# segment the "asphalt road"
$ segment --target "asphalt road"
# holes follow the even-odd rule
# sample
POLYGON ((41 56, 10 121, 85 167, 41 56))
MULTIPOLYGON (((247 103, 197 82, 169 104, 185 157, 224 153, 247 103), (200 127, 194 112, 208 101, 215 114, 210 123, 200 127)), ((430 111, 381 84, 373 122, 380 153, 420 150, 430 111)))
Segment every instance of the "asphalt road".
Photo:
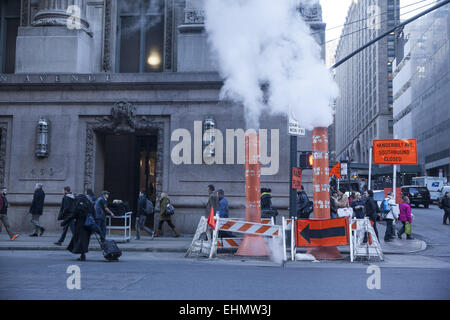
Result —
POLYGON ((126 252, 117 264, 106 262, 98 251, 89 253, 87 262, 76 261, 77 257, 65 251, 0 251, 0 299, 152 299, 172 300, 185 299, 223 300, 234 299, 276 299, 366 299, 370 300, 385 299, 450 299, 450 226, 442 225, 442 213, 436 206, 428 209, 414 209, 413 235, 428 242, 428 249, 417 254, 399 255, 386 255, 384 262, 371 262, 379 268, 380 289, 368 289, 367 282, 372 273, 366 273, 370 263, 364 262, 349 263, 348 259, 335 262, 290 262, 284 267, 267 260, 242 259, 225 255, 211 261, 201 258, 185 259, 182 253, 148 253, 126 252), (74 265, 80 268, 80 289, 68 289, 67 280, 72 274, 67 272, 67 268, 74 265))

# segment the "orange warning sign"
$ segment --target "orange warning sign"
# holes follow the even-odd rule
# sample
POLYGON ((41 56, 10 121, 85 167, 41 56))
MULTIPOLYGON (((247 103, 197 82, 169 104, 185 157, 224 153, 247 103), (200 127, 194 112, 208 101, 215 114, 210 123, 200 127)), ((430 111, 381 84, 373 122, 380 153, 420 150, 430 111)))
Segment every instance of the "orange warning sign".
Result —
POLYGON ((349 244, 348 227, 348 218, 344 217, 342 218, 319 220, 310 220, 304 219, 296 220, 296 245, 299 247, 321 247, 345 245, 349 244))
POLYGON ((416 139, 407 139, 403 140, 399 139, 393 139, 389 140, 373 140, 373 164, 390 164, 417 165, 417 143, 416 139))
POLYGON ((301 190, 302 171, 300 168, 293 167, 292 170, 292 189, 301 190))

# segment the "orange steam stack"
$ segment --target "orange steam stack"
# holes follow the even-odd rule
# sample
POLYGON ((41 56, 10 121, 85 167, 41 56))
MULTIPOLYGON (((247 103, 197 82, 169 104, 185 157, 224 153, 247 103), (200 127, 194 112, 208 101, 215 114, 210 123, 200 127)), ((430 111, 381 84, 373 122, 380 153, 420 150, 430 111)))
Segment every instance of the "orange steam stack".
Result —
MULTIPOLYGON (((330 205, 329 182, 329 170, 328 147, 328 132, 326 127, 315 127, 312 132, 313 165, 313 189, 314 211, 314 219, 330 219, 330 205)), ((319 247, 308 250, 308 253, 313 255, 317 259, 327 259, 331 260, 336 259, 341 259, 342 257, 336 247, 319 247)))
MULTIPOLYGON (((254 222, 261 223, 260 189, 260 162, 259 137, 256 132, 252 132, 245 135, 245 183, 246 205, 245 220, 249 222, 254 222)), ((269 254, 266 244, 261 236, 246 235, 239 248, 236 255, 241 256, 268 256, 269 254)))

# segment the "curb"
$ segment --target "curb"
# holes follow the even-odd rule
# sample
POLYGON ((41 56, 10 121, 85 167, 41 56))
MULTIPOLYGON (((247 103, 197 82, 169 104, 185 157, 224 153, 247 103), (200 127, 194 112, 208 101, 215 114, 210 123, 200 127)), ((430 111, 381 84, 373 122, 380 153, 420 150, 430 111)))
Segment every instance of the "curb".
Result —
MULTIPOLYGON (((179 253, 185 253, 188 249, 180 248, 121 248, 121 252, 158 252, 179 253)), ((43 246, 41 247, 0 247, 0 251, 8 251, 6 250, 13 251, 15 250, 20 251, 67 251, 66 247, 55 247, 43 246)), ((102 251, 100 247, 90 247, 88 251, 102 251)))

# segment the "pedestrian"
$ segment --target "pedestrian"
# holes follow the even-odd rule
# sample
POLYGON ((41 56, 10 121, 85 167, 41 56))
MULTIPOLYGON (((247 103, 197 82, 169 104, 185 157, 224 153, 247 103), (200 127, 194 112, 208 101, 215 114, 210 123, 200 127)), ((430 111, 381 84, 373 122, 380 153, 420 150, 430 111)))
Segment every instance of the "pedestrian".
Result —
POLYGON ((348 197, 344 192, 342 189, 338 191, 338 204, 337 202, 338 209, 345 208, 349 208, 349 202, 348 197))
POLYGON ((209 186, 208 184, 208 191, 209 197, 206 206, 206 216, 208 217, 211 211, 211 208, 213 208, 213 214, 215 215, 218 211, 219 205, 219 201, 216 193, 214 185, 210 184, 209 186))
MULTIPOLYGON (((228 201, 224 196, 224 190, 220 189, 217 191, 217 195, 219 200, 219 217, 222 218, 229 218, 229 210, 228 201)), ((232 233, 228 231, 219 230, 218 237, 222 238, 227 237, 232 237, 232 233)))
POLYGON ((407 240, 412 240, 414 239, 411 235, 406 233, 406 225, 407 221, 410 225, 412 223, 411 208, 409 199, 406 195, 402 198, 402 202, 399 206, 399 210, 400 212, 399 216, 399 220, 402 224, 402 226, 397 235, 399 239, 402 239, 402 234, 405 233, 407 234, 407 240))
POLYGON ((273 218, 274 220, 274 224, 276 224, 276 217, 278 213, 277 209, 272 206, 272 201, 271 189, 269 188, 261 188, 261 197, 260 201, 261 205, 261 218, 273 218))
POLYGON ((364 209, 365 207, 363 200, 362 202, 361 194, 358 192, 356 192, 354 196, 354 200, 352 202, 351 206, 353 210, 355 218, 360 219, 364 219, 365 215, 364 209))
POLYGON ((136 222, 135 226, 136 230, 136 236, 135 240, 140 240, 140 230, 141 228, 149 234, 152 238, 152 240, 154 236, 154 232, 151 229, 146 226, 145 225, 148 216, 152 214, 154 214, 153 205, 150 200, 147 199, 145 190, 141 190, 139 194, 138 205, 136 217, 136 222))
POLYGON ((159 220, 158 229, 154 235, 154 237, 159 237, 161 233, 163 223, 166 222, 175 234, 174 237, 178 237, 181 235, 180 234, 175 227, 175 226, 171 220, 171 215, 167 214, 166 213, 168 204, 170 204, 170 199, 166 193, 161 193, 160 200, 160 218, 159 220))
POLYGON ((443 223, 444 225, 448 225, 450 222, 450 192, 446 192, 445 195, 441 201, 441 205, 443 210, 444 210, 443 223), (447 220, 449 220, 449 223, 447 223, 447 220))
POLYGON ((74 254, 80 254, 80 257, 76 260, 82 261, 86 261, 86 254, 88 251, 91 233, 84 225, 86 220, 87 215, 95 211, 94 206, 91 201, 85 194, 80 194, 75 197, 74 204, 74 209, 70 215, 61 223, 61 226, 66 226, 74 222, 74 232, 71 240, 67 248, 67 250, 74 254))
MULTIPOLYGON (((69 216, 70 216, 73 210, 73 207, 75 198, 73 194, 72 194, 69 186, 65 186, 63 192, 64 194, 62 200, 58 217, 58 221, 64 220, 69 216)), ((73 221, 67 225, 63 227, 63 231, 58 241, 53 244, 61 246, 65 239, 69 227, 73 236, 74 230, 75 222, 73 221)))
POLYGON ((332 219, 337 218, 337 199, 338 195, 337 191, 332 191, 330 198, 330 216, 332 219))
POLYGON ((96 199, 95 195, 92 190, 93 189, 88 188, 87 190, 86 188, 86 195, 89 200, 94 204, 95 204, 96 199))
POLYGON ((95 210, 95 219, 96 223, 100 230, 101 241, 102 240, 103 242, 106 236, 106 215, 108 214, 112 216, 113 217, 115 217, 114 213, 108 208, 108 204, 107 201, 109 197, 110 193, 111 192, 105 191, 103 191, 101 196, 96 200, 94 208, 95 210))
POLYGON ((356 196, 355 192, 351 192, 351 194, 349 198, 348 199, 350 208, 351 206, 352 208, 352 203, 356 196))
POLYGON ((35 190, 29 212, 32 216, 31 222, 34 227, 34 232, 29 236, 33 237, 37 237, 39 231, 39 236, 42 236, 45 230, 43 226, 39 224, 39 220, 43 212, 44 202, 45 198, 45 194, 43 190, 43 184, 38 182, 35 186, 35 190))
POLYGON ((385 243, 386 242, 391 242, 395 237, 394 225, 394 221, 397 217, 396 214, 396 210, 393 208, 397 206, 395 203, 395 201, 393 198, 393 193, 389 191, 387 198, 384 199, 382 204, 383 208, 383 218, 386 222, 386 230, 384 238, 385 243))
POLYGON ((310 213, 308 209, 309 199, 304 189, 303 185, 301 185, 301 190, 297 192, 297 218, 304 219, 308 219, 310 214, 310 213))
POLYGON ((373 197, 374 197, 373 190, 369 190, 365 192, 365 195, 367 199, 365 203, 365 212, 366 216, 368 216, 370 220, 373 224, 373 228, 378 239, 379 239, 377 227, 377 222, 378 214, 380 210, 376 202, 373 197))
POLYGON ((18 236, 19 238, 20 234, 11 232, 10 230, 10 226, 8 220, 7 213, 8 205, 7 194, 7 190, 6 186, 1 188, 0 201, 0 233, 2 228, 2 224, 3 224, 10 238, 10 240, 15 240, 18 236))

